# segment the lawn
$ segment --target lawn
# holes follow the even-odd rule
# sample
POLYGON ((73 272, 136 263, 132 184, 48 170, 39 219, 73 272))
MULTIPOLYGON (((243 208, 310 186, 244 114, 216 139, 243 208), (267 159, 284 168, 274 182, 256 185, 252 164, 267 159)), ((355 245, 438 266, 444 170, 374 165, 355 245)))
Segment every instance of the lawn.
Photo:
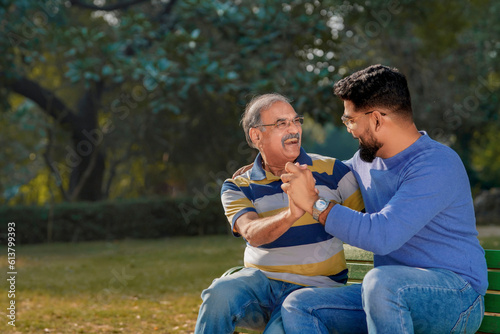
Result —
MULTIPOLYGON (((26 245, 16 247, 16 267, 17 271, 15 291, 16 318, 15 327, 8 325, 7 308, 9 304, 7 280, 7 256, 0 256, 1 269, 4 274, 2 287, 4 291, 0 293, 0 312, 3 322, 0 326, 0 332, 7 333, 193 333, 200 300, 200 292, 229 267, 242 264, 244 241, 227 235, 217 236, 172 238, 149 240, 127 240, 111 242, 94 242, 59 244, 26 245)), ((500 237, 490 237, 481 239, 484 248, 500 248, 500 237)))
MULTIPOLYGON (((224 234, 223 236, 192 237, 151 240, 128 240, 113 242, 95 242, 60 244, 26 245, 17 247, 17 270, 15 299, 16 305, 16 327, 9 329, 6 311, 9 304, 7 284, 3 283, 4 292, 0 293, 0 314, 4 322, 0 325, 0 332, 23 333, 190 333, 194 330, 202 289, 208 286, 215 277, 219 276, 229 267, 242 264, 244 241, 224 234)), ((1 256, 0 263, 7 264, 7 256, 1 256)), ((7 267, 1 266, 2 273, 7 273, 7 267)))

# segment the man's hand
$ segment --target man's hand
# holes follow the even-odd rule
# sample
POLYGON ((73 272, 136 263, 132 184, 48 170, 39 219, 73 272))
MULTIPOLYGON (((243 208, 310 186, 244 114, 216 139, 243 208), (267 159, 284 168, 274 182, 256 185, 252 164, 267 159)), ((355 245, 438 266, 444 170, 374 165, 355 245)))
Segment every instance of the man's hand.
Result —
POLYGON ((250 164, 245 166, 244 166, 240 168, 232 175, 232 179, 234 179, 238 176, 242 175, 247 171, 253 167, 253 163, 250 164))
POLYGON ((287 173, 282 175, 281 178, 283 182, 282 188, 285 193, 287 193, 291 201, 297 206, 308 213, 312 214, 312 209, 314 202, 319 198, 315 186, 316 182, 310 170, 306 166, 290 163, 285 164, 285 169, 287 173))
POLYGON ((296 220, 303 216, 305 213, 306 212, 295 204, 295 203, 290 196, 288 196, 289 202, 289 208, 291 216, 296 220))

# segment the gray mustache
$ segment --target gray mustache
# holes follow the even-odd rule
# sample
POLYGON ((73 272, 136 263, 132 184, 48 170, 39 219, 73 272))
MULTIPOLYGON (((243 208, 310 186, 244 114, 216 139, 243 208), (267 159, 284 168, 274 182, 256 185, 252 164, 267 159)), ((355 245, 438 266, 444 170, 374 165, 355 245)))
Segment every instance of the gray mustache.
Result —
POLYGON ((289 134, 285 135, 282 139, 282 144, 284 147, 284 142, 287 140, 291 139, 295 139, 300 140, 300 134, 298 133, 294 133, 296 134, 289 134))

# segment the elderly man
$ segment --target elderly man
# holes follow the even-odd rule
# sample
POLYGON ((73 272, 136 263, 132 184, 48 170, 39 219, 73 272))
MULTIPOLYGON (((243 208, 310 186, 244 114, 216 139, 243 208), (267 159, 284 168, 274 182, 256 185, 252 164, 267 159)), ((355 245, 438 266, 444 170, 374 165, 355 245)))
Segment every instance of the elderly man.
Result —
POLYGON ((288 162, 306 165, 314 177, 319 194, 325 200, 320 204, 326 207, 331 202, 340 203, 355 210, 362 210, 364 206, 355 177, 343 163, 335 159, 306 153, 301 147, 303 117, 296 114, 288 99, 278 94, 266 94, 255 98, 248 104, 242 119, 242 124, 249 145, 259 151, 252 168, 237 176, 224 182, 221 193, 224 209, 235 236, 242 236, 247 242, 244 258, 245 268, 235 274, 215 280, 209 288, 204 290, 195 333, 233 333, 235 326, 262 330, 266 333, 284 333, 281 315, 281 304, 289 293, 305 286, 328 287, 342 286, 346 281, 347 273, 341 240, 325 232, 323 226, 317 222, 317 213, 306 214, 291 203, 281 188, 282 182, 280 178, 288 162))
MULTIPOLYGON (((374 268, 366 275, 361 285, 353 285, 336 289, 303 289, 290 294, 283 304, 282 315, 287 333, 463 333, 475 333, 479 327, 484 313, 484 296, 488 283, 484 251, 478 242, 470 185, 465 169, 458 155, 451 149, 433 140, 425 132, 419 132, 414 124, 410 96, 405 76, 395 69, 380 65, 375 65, 357 72, 335 84, 334 91, 344 102, 344 113, 342 119, 348 130, 359 141, 360 149, 348 163, 351 167, 360 185, 367 213, 357 212, 332 202, 320 215, 319 221, 325 225, 326 231, 350 244, 374 252, 374 268)), ((308 170, 292 164, 287 164, 288 173, 282 175, 285 190, 297 206, 311 213, 315 202, 323 196, 314 191, 314 178, 308 170)))

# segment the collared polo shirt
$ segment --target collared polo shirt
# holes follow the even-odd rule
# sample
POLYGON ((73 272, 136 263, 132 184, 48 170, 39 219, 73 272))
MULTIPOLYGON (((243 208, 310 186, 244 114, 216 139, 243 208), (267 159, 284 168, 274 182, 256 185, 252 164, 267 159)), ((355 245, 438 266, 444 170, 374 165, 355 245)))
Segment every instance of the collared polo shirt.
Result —
MULTIPOLYGON (((244 256, 244 263, 246 267, 252 267, 260 269, 268 278, 306 286, 332 287, 344 284, 348 278, 343 249, 343 242, 334 236, 325 232, 324 227, 306 212, 287 232, 271 243, 256 247, 247 243, 244 256)), ((282 182, 280 178, 262 168, 261 155, 258 154, 251 169, 234 179, 229 179, 224 182, 221 192, 222 201, 226 215, 235 236, 239 236, 234 227, 236 220, 242 215, 248 212, 255 212, 262 218, 275 215, 289 207, 288 197, 281 188, 282 182)), ((301 164, 306 164, 316 180, 316 187, 319 191, 319 196, 359 211, 364 208, 362 197, 356 180, 350 169, 339 160, 315 154, 307 154, 302 148, 300 154, 296 161, 301 164)))

